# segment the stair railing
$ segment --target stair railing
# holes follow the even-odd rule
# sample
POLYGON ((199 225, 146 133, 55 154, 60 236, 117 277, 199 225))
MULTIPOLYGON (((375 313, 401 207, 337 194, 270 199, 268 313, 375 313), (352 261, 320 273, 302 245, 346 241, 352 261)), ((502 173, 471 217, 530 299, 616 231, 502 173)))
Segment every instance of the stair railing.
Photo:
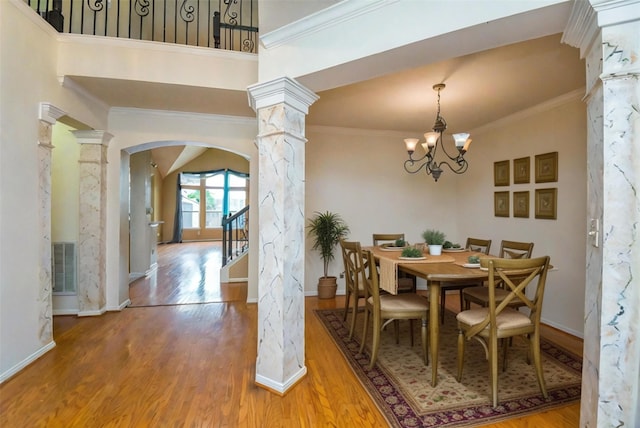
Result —
POLYGON ((249 249, 248 228, 248 224, 249 204, 233 215, 223 216, 222 223, 223 236, 222 243, 223 254, 222 261, 222 267, 230 262, 235 258, 245 253, 249 249))

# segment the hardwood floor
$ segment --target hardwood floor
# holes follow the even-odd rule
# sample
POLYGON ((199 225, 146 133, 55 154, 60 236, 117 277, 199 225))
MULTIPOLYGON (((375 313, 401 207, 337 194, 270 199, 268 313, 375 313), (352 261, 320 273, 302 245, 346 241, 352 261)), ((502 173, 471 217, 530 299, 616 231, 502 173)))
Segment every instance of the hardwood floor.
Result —
MULTIPOLYGON (((132 300, 137 306, 95 317, 54 317, 54 335, 57 346, 24 370, 0 386, 0 427, 180 427, 184 426, 213 427, 381 427, 387 424, 314 314, 316 308, 343 307, 344 297, 324 301, 313 297, 306 298, 305 309, 307 375, 282 398, 254 385, 257 336, 257 305, 246 303, 246 284, 215 284, 207 279, 207 267, 198 267, 196 253, 203 252, 203 261, 213 249, 199 242, 198 250, 182 248, 163 248, 160 256, 186 260, 163 260, 154 280, 149 279, 131 285, 132 300), (189 285, 180 290, 183 276, 189 285), (204 301, 218 298, 225 301, 210 303, 204 301)), ((579 423, 579 405, 575 404, 555 410, 491 425, 495 427, 576 427, 579 423)), ((564 346, 581 350, 581 341, 559 332, 555 333, 564 346)), ((454 294, 447 307, 455 308, 458 299, 454 294)))

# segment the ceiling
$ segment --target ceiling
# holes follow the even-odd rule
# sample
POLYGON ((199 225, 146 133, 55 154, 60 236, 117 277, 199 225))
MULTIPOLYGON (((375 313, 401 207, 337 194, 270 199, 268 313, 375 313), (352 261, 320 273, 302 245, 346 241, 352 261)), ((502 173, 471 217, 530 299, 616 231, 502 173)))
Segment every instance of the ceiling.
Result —
MULTIPOLYGON (((398 72, 353 84, 319 92, 319 100, 311 106, 306 122, 310 127, 315 125, 373 130, 400 131, 406 133, 407 137, 419 137, 431 128, 435 119, 437 95, 432 86, 443 81, 447 86, 441 93, 441 113, 448 123, 448 133, 468 132, 515 113, 583 88, 585 84, 585 67, 577 49, 561 43, 561 33, 468 55, 398 72)), ((246 92, 108 79, 77 77, 70 76, 87 91, 110 106, 127 107, 255 117, 255 113, 249 106, 246 92)), ((173 148, 153 149, 152 156, 163 176, 200 154, 203 149, 197 148, 184 151, 173 148)))

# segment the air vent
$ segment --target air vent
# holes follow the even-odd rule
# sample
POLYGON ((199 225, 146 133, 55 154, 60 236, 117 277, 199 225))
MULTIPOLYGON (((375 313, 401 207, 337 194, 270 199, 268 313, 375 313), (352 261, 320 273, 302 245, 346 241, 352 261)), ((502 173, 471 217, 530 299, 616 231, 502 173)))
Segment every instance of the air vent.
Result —
POLYGON ((53 292, 60 294, 76 294, 76 244, 73 242, 58 242, 53 244, 53 258, 52 262, 53 278, 53 292))

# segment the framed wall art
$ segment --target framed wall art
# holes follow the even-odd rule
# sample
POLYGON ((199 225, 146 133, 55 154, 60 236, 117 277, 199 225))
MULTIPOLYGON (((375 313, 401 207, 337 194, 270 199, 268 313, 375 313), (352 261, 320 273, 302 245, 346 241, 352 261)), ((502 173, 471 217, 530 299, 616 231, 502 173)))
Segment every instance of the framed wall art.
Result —
POLYGON ((513 192, 513 209, 514 217, 529 218, 529 191, 523 191, 519 192, 513 192))
POLYGON ((548 188, 544 189, 535 189, 535 218, 540 219, 557 219, 557 188, 548 188))
POLYGON ((494 192, 494 211, 496 217, 509 217, 509 191, 504 191, 502 192, 494 192))
POLYGON ((535 156, 535 183, 554 182, 558 181, 558 152, 552 152, 535 156))
POLYGON ((514 162, 514 172, 513 170, 514 178, 514 184, 521 184, 530 182, 530 159, 531 158, 527 157, 522 158, 514 159, 513 164, 514 162))
POLYGON ((504 161, 494 162, 494 186, 509 186, 510 182, 509 159, 504 161))

